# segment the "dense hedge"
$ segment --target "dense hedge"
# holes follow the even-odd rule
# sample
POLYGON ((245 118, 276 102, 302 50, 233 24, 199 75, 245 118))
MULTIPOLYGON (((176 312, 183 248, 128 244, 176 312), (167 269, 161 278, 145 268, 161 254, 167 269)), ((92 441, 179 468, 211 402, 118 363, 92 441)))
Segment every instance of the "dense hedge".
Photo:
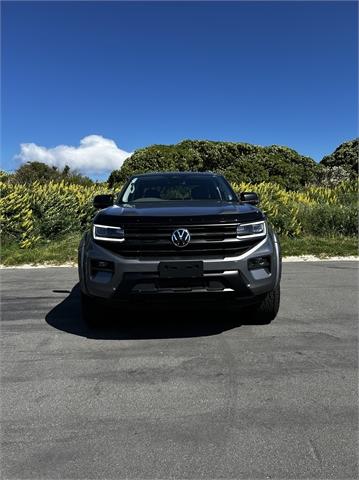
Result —
MULTIPOLYGON (((57 239, 71 232, 81 232, 88 228, 95 213, 92 204, 93 196, 99 193, 105 193, 108 188, 100 185, 85 186, 81 185, 70 185, 63 182, 35 183, 29 185, 0 182, 2 197, 0 203, 0 217, 3 241, 17 241, 22 248, 28 248, 40 241, 57 239)), ((262 183, 255 185, 243 183, 233 184, 236 191, 256 191, 260 195, 262 208, 266 213, 277 231, 281 234, 297 237, 304 234, 327 235, 341 234, 354 236, 357 232, 357 217, 358 211, 356 182, 344 182, 334 188, 310 187, 297 191, 287 191, 278 184, 262 183)))
POLYGON ((357 137, 356 139, 346 142, 340 145, 333 153, 329 155, 324 157, 320 163, 326 167, 341 167, 346 169, 354 174, 358 173, 359 147, 359 140, 357 137))
POLYGON ((323 185, 334 185, 344 180, 357 177, 358 171, 358 139, 341 144, 331 155, 324 157, 320 164, 288 147, 275 145, 265 147, 244 143, 186 140, 174 145, 154 145, 135 151, 133 155, 126 160, 120 170, 113 171, 108 180, 110 187, 123 182, 132 174, 154 171, 212 171, 224 174, 230 181, 234 182, 238 180, 249 183, 274 182, 290 190, 300 189, 310 184, 323 185))
POLYGON ((131 174, 152 171, 212 171, 224 174, 232 182, 240 179, 245 182, 254 183, 265 181, 271 181, 290 189, 298 189, 307 184, 315 181, 316 172, 318 166, 315 161, 308 157, 302 156, 292 149, 275 145, 269 147, 265 147, 243 143, 204 141, 187 140, 175 145, 155 145, 138 150, 125 161, 121 169, 112 172, 108 181, 111 187, 126 180, 131 174))

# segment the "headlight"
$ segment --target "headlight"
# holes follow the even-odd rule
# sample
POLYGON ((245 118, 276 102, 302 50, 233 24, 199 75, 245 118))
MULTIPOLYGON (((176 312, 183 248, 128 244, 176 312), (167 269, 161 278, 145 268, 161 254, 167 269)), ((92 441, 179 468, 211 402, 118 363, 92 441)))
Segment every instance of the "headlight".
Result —
POLYGON ((125 240, 124 232, 123 228, 110 226, 98 225, 95 224, 93 227, 93 235, 94 239, 99 240, 112 241, 117 242, 121 242, 125 240))
POLYGON ((266 225, 265 221, 261 221, 257 222, 240 224, 237 227, 237 238, 247 238, 260 237, 265 236, 267 232, 266 225))

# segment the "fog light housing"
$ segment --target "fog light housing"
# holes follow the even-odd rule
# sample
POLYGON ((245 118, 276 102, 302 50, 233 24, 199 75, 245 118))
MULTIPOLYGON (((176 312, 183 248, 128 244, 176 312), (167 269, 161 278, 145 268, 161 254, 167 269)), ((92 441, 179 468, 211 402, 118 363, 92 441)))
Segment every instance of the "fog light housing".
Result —
POLYGON ((114 269, 114 263, 111 261, 96 259, 92 259, 91 262, 91 269, 93 274, 100 271, 105 272, 109 272, 113 273, 114 269))
POLYGON ((249 259, 248 262, 248 268, 249 270, 260 269, 266 269, 270 270, 270 257, 268 256, 260 256, 262 257, 257 257, 249 259))

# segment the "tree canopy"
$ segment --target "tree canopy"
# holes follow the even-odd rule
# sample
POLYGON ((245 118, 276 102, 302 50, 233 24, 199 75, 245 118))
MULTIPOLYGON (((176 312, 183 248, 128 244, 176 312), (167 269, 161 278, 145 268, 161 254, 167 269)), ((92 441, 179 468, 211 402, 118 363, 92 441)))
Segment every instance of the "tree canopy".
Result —
POLYGON ((33 162, 28 162, 20 166, 15 172, 15 173, 8 177, 7 181, 12 181, 16 183, 32 183, 36 181, 43 183, 51 181, 65 181, 65 183, 72 183, 84 185, 89 185, 93 183, 91 179, 76 172, 70 170, 70 167, 66 165, 62 171, 53 166, 49 166, 44 163, 35 161, 33 162))

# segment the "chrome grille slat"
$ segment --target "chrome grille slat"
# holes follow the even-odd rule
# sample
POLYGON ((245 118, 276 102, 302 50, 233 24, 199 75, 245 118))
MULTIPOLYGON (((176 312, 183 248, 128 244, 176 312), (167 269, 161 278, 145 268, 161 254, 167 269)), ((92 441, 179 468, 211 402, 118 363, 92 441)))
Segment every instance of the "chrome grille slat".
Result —
MULTIPOLYGON (((160 248, 168 246, 168 247, 175 248, 170 239, 171 238, 163 239, 138 239, 134 240, 126 237, 126 244, 127 245, 123 244, 123 249, 125 249, 129 246, 135 246, 140 247, 150 245, 160 248)), ((231 243, 236 246, 243 243, 234 239, 236 238, 214 238, 210 239, 206 238, 196 238, 191 237, 191 243, 185 248, 190 248, 193 246, 209 246, 212 244, 226 244, 225 247, 230 247, 226 243, 231 243)))
MULTIPOLYGON (((134 240, 139 239, 137 240, 154 239, 166 239, 171 238, 172 232, 160 233, 149 233, 137 234, 129 233, 125 232, 125 236, 127 240, 134 240)), ((235 238, 237 233, 233 232, 202 232, 204 233, 191 232, 191 238, 202 237, 226 237, 235 238)))

